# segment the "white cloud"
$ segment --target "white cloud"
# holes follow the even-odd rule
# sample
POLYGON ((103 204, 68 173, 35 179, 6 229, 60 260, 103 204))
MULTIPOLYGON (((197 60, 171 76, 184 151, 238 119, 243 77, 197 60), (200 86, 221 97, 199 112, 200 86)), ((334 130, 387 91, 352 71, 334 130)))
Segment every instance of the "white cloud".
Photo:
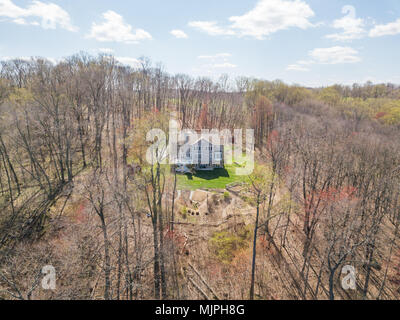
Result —
POLYGON ((302 65, 310 65, 314 63, 314 61, 310 60, 301 60, 297 62, 297 64, 302 65))
POLYGON ((213 36, 224 35, 249 36, 260 40, 271 34, 281 30, 285 30, 294 27, 306 29, 314 25, 308 20, 315 15, 313 11, 307 3, 301 0, 260 0, 253 9, 241 16, 233 16, 229 18, 230 24, 227 26, 220 26, 214 21, 194 21, 189 23, 189 26, 199 29, 213 36))
POLYGON ((213 21, 193 21, 188 24, 191 27, 196 28, 207 33, 208 34, 213 36, 226 35, 235 35, 235 31, 228 29, 230 28, 224 28, 217 25, 217 22, 213 21))
POLYGON ((61 62, 65 61, 65 59, 63 58, 42 57, 37 57, 19 56, 12 56, 14 57, 8 56, 2 56, 1 58, 0 56, 0 61, 1 61, 22 60, 27 62, 34 61, 37 59, 42 59, 46 60, 51 63, 55 65, 61 62))
POLYGON ((331 34, 326 36, 326 38, 331 39, 338 41, 346 41, 363 38, 366 33, 365 28, 365 23, 363 19, 356 17, 356 11, 353 6, 347 5, 342 8, 342 13, 347 15, 340 19, 335 20, 333 24, 333 28, 338 29, 344 30, 340 33, 331 34))
POLYGON ((25 9, 16 5, 10 0, 0 0, 0 17, 10 18, 12 22, 22 25, 41 25, 42 28, 47 29, 56 29, 58 26, 69 31, 78 31, 77 27, 73 26, 69 14, 59 6, 53 3, 45 3, 38 1, 33 1, 25 9), (41 18, 41 24, 36 20, 41 18))
POLYGON ((170 35, 171 34, 175 37, 179 39, 187 39, 188 37, 188 36, 184 31, 177 29, 173 29, 175 30, 170 31, 170 35))
POLYGON ((56 58, 46 57, 45 59, 52 63, 52 64, 56 65, 61 62, 65 62, 65 59, 63 58, 56 58))
POLYGON ((26 20, 22 18, 19 18, 12 20, 14 23, 22 25, 26 25, 28 24, 26 20))
POLYGON ((311 51, 309 55, 316 63, 323 64, 334 64, 355 63, 361 61, 360 57, 358 55, 358 51, 350 47, 334 46, 336 47, 324 48, 317 48, 311 51))
POLYGON ((114 52, 114 50, 110 48, 100 48, 96 50, 100 53, 107 54, 113 54, 114 52))
POLYGON ((208 70, 208 73, 213 73, 212 69, 213 70, 218 69, 232 69, 237 68, 237 65, 232 63, 228 61, 232 54, 228 53, 216 53, 218 54, 208 55, 201 55, 197 57, 200 60, 205 60, 205 64, 204 64, 198 68, 195 69, 200 70, 208 70))
POLYGON ((226 62, 224 63, 219 63, 211 65, 212 68, 225 68, 223 69, 232 68, 236 68, 237 66, 237 65, 230 63, 226 62))
POLYGON ((116 60, 122 64, 125 65, 129 66, 133 68, 136 68, 140 66, 140 61, 137 59, 129 57, 115 57, 116 60))
POLYGON ((10 0, 0 0, 0 16, 9 18, 14 19, 16 19, 27 16, 28 10, 17 6, 10 0))
POLYGON ((229 18, 233 23, 232 27, 237 30, 238 30, 241 35, 252 36, 258 39, 262 39, 269 34, 292 27, 306 29, 312 26, 308 19, 314 16, 314 12, 306 2, 298 0, 294 1, 274 0, 260 0, 254 9, 242 16, 238 16, 229 18))
POLYGON ((15 57, 7 56, 2 56, 1 58, 0 56, 0 61, 4 61, 19 60, 26 61, 28 62, 32 60, 32 58, 31 57, 23 56, 13 56, 15 57))
POLYGON ((214 59, 223 58, 227 58, 233 56, 229 53, 217 53, 219 54, 211 55, 202 55, 198 56, 198 59, 214 59))
POLYGON ((314 64, 339 64, 356 63, 361 61, 361 59, 358 55, 358 51, 350 47, 334 46, 336 47, 324 48, 317 48, 309 52, 309 57, 312 59, 306 60, 301 60, 294 64, 289 65, 286 69, 288 71, 301 71, 305 72, 310 70, 305 66, 310 66, 314 64))
POLYGON ((389 35, 393 35, 400 34, 400 18, 395 21, 387 24, 377 25, 371 30, 370 29, 369 36, 372 37, 379 37, 389 35))
POLYGON ((149 33, 142 29, 137 29, 133 31, 131 25, 127 24, 124 20, 122 16, 113 11, 109 10, 103 14, 104 22, 100 24, 92 23, 90 34, 86 37, 95 39, 102 42, 120 42, 129 44, 136 43, 142 40, 151 39, 153 38, 149 33))
POLYGON ((291 64, 293 65, 289 65, 286 69, 286 70, 291 71, 299 71, 304 72, 309 71, 309 69, 299 64, 291 64))

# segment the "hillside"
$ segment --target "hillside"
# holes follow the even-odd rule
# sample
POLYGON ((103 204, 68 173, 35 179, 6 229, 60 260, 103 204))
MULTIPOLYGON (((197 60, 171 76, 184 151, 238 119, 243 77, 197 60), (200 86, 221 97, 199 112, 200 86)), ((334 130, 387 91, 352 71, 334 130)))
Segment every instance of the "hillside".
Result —
MULTIPOLYGON (((399 209, 400 163, 400 87, 392 84, 336 86, 314 89, 272 81, 245 78, 213 80, 165 73, 161 68, 145 64, 137 69, 123 66, 110 56, 93 57, 81 54, 56 64, 40 59, 2 61, 0 76, 0 299, 104 299, 108 300, 189 299, 261 300, 400 299, 399 209), (250 163, 249 157, 242 163, 226 163, 224 169, 176 175, 174 164, 164 163, 165 156, 155 156, 150 164, 148 160, 148 149, 159 139, 148 139, 152 129, 162 130, 169 144, 171 119, 179 120, 180 130, 193 129, 243 130, 243 151, 247 156, 245 129, 254 129, 254 169, 247 175, 239 175, 237 170, 250 163), (40 285, 44 266, 55 267, 57 289, 48 290, 40 285), (354 288, 345 287, 346 266, 355 269, 354 288)), ((160 142, 156 152, 165 153, 168 146, 160 142)))

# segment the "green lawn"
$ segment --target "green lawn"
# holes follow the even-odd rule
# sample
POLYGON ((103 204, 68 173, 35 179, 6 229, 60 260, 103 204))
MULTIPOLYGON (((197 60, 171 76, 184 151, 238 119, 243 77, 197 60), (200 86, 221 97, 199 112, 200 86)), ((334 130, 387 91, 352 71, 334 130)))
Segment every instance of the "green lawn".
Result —
POLYGON ((178 189, 196 190, 197 189, 225 189, 227 185, 236 182, 242 182, 247 178, 244 176, 237 176, 235 173, 235 169, 239 166, 231 165, 226 165, 224 169, 216 169, 212 171, 199 171, 194 175, 177 175, 177 181, 178 189))

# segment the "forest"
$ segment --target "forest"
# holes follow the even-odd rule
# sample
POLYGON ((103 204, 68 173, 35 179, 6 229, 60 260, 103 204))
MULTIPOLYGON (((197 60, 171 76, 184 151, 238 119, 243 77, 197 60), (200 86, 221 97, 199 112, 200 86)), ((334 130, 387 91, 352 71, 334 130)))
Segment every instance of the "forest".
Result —
POLYGON ((0 63, 0 300, 264 300, 396 300, 400 298, 400 86, 391 83, 342 85, 314 88, 244 77, 195 78, 184 74, 169 75, 161 63, 155 64, 148 58, 142 57, 137 68, 122 65, 111 55, 92 56, 82 52, 55 63, 40 58, 7 60, 0 63), (254 129, 256 167, 251 175, 236 180, 228 166, 225 177, 204 177, 179 175, 172 165, 146 162, 146 151, 152 143, 145 136, 154 127, 168 132, 169 121, 173 116, 183 129, 254 129), (55 288, 49 289, 42 285, 46 265, 55 269, 55 288))

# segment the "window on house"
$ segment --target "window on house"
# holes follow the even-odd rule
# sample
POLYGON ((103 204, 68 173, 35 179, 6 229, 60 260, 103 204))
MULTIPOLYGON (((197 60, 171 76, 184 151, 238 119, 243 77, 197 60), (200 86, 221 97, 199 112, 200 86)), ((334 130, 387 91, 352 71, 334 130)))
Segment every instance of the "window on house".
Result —
POLYGON ((222 152, 216 152, 214 156, 214 159, 217 161, 222 161, 222 152))

